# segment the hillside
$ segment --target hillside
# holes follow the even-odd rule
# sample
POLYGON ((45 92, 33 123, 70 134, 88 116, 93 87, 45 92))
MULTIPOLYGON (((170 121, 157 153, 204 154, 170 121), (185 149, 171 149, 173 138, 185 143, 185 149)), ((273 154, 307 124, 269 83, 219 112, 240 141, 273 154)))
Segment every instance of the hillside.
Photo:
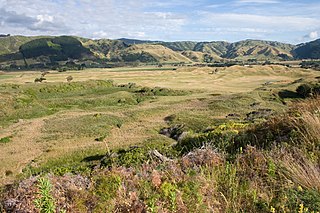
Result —
POLYGON ((80 39, 84 47, 88 48, 92 52, 93 52, 96 57, 98 58, 105 59, 109 59, 113 58, 115 54, 119 51, 123 50, 130 46, 126 43, 122 41, 116 40, 102 39, 98 40, 84 39, 80 39))
POLYGON ((0 55, 6 54, 10 54, 18 51, 21 45, 32 40, 34 40, 42 37, 35 37, 17 36, 10 36, 6 37, 0 37, 0 55))
POLYGON ((133 39, 123 38, 119 38, 121 39, 116 39, 123 42, 128 45, 137 44, 153 43, 160 43, 160 41, 156 41, 144 40, 133 39))
POLYGON ((148 63, 201 63, 206 62, 210 63, 224 59, 239 60, 248 60, 252 59, 262 61, 271 60, 315 59, 320 58, 320 40, 298 45, 297 46, 273 41, 252 40, 248 40, 231 43, 221 41, 207 42, 180 41, 174 42, 169 42, 127 39, 112 40, 108 39, 100 39, 96 40, 85 38, 70 36, 60 36, 56 37, 46 36, 31 37, 19 36, 7 36, 5 37, 0 37, 0 62, 2 67, 22 67, 26 65, 30 68, 36 67, 42 68, 62 62, 67 63, 76 60, 78 64, 96 64, 93 66, 104 66, 108 63, 116 63, 120 62, 127 63, 137 62, 148 63))
POLYGON ((226 53, 228 49, 229 43, 225 42, 200 42, 195 46, 194 51, 200 51, 205 53, 214 54, 221 57, 222 56, 226 53))
POLYGON ((294 50, 294 54, 296 58, 303 59, 319 59, 320 57, 320 39, 316 40, 311 42, 298 45, 298 47, 294 50))
POLYGON ((264 60, 267 59, 285 59, 285 60, 294 58, 293 57, 291 53, 291 52, 295 47, 294 45, 286 44, 278 42, 267 41, 253 40, 244 40, 246 41, 242 41, 231 44, 228 46, 228 50, 225 56, 223 57, 227 58, 244 59, 255 58, 264 60))
POLYGON ((187 41, 179 41, 175 42, 161 42, 160 44, 169 48, 175 51, 194 51, 194 49, 197 44, 197 42, 187 41))
POLYGON ((52 61, 68 60, 68 58, 77 59, 81 59, 92 54, 89 49, 85 48, 79 40, 73 37, 69 36, 59 36, 61 37, 47 38, 42 38, 33 40, 23 44, 19 47, 19 52, 21 52, 25 58, 33 58, 42 56, 46 56, 57 57, 50 60, 52 61))
POLYGON ((183 55, 179 53, 161 45, 155 44, 139 44, 137 45, 133 45, 124 50, 119 53, 121 58, 125 61, 136 61, 138 60, 142 62, 162 62, 160 63, 167 62, 176 63, 183 62, 188 63, 192 62, 190 59, 183 55))

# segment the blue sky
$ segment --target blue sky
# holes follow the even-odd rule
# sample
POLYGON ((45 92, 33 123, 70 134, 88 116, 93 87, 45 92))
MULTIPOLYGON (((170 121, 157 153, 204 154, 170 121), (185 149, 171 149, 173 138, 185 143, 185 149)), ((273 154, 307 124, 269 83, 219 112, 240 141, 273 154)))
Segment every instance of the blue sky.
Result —
POLYGON ((74 35, 92 38, 128 38, 171 41, 185 40, 202 41, 213 41, 220 40, 232 42, 247 39, 275 40, 295 44, 317 39, 320 35, 320 0, 311 0, 307 1, 297 0, 290 1, 282 0, 228 0, 224 1, 200 0, 189 1, 183 0, 104 0, 0 0, 0 33, 6 34, 35 35, 74 35))

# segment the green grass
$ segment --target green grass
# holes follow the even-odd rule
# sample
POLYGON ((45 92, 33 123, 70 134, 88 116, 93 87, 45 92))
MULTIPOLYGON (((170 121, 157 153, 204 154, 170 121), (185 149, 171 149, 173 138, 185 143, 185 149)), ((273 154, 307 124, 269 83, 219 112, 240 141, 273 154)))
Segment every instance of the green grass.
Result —
POLYGON ((41 196, 34 201, 35 205, 41 213, 53 213, 56 211, 55 206, 55 201, 52 195, 51 196, 52 190, 52 185, 48 179, 42 178, 38 180, 39 196, 41 196))
POLYGON ((52 83, 44 84, 14 85, 9 84, 0 86, 0 92, 3 96, 0 106, 3 110, 0 114, 0 125, 7 125, 20 119, 26 119, 42 117, 62 111, 74 109, 103 111, 112 108, 127 108, 132 105, 136 105, 155 96, 174 95, 185 95, 189 93, 181 91, 175 91, 167 89, 155 88, 131 88, 124 86, 115 86, 112 81, 100 81, 73 82, 69 83, 52 83))
POLYGON ((0 144, 5 144, 11 142, 11 140, 12 136, 8 136, 6 137, 0 138, 0 144))
MULTIPOLYGON (((226 92, 217 94, 212 90, 208 92, 164 89, 155 87, 140 87, 133 84, 117 85, 110 81, 87 81, 83 82, 30 84, 18 85, 0 85, 2 124, 26 118, 40 118, 27 122, 42 121, 36 122, 39 132, 36 144, 42 152, 38 156, 27 159, 33 159, 24 170, 23 179, 33 176, 51 174, 52 184, 74 177, 66 174, 81 175, 91 182, 89 190, 66 189, 61 197, 72 208, 65 211, 92 212, 111 212, 116 210, 124 212, 146 211, 151 212, 270 212, 296 212, 302 207, 317 211, 319 206, 318 169, 319 156, 317 119, 313 119, 311 123, 300 123, 306 115, 297 110, 280 116, 294 98, 278 96, 280 90, 287 89, 293 93, 297 85, 286 82, 281 85, 262 85, 245 93, 226 92), (182 124, 186 136, 177 141, 159 134, 160 129, 182 124), (277 118, 269 118, 246 120, 247 114, 260 109, 272 109, 277 118), (297 161, 286 161, 282 158, 298 150, 297 161), (155 150, 172 161, 164 162, 151 151, 155 150), (311 161, 307 164, 299 163, 303 155, 311 161), (225 117, 230 113, 239 114, 236 118, 225 117), (290 123, 295 118, 299 128, 290 123), (315 127, 313 135, 309 135, 311 127, 315 127), (305 141, 309 137, 309 144, 305 141)), ((19 123, 7 129, 22 135, 24 126, 19 123)), ((314 109, 307 111, 314 116, 318 116, 318 111, 314 109)), ((24 194, 27 192, 18 190, 14 192, 24 194)), ((8 146, 17 142, 16 137, 8 146)))
POLYGON ((44 133, 47 135, 55 135, 59 138, 63 139, 64 138, 87 137, 99 138, 103 136, 104 137, 109 134, 109 132, 113 127, 121 126, 125 119, 114 116, 109 115, 105 115, 97 113, 97 114, 78 116, 73 117, 65 119, 64 117, 53 119, 47 120, 44 126, 44 133))
POLYGON ((55 159, 47 159, 39 165, 35 166, 29 165, 24 168, 23 172, 20 176, 21 179, 27 177, 31 175, 44 175, 50 173, 57 175, 63 175, 68 173, 81 174, 85 174, 87 175, 91 173, 92 169, 101 159, 109 150, 106 148, 101 149, 91 148, 84 149, 80 149, 74 152, 66 154, 55 159))
POLYGON ((1 75, 0 73, 0 79, 6 79, 13 78, 15 76, 9 75, 1 75))

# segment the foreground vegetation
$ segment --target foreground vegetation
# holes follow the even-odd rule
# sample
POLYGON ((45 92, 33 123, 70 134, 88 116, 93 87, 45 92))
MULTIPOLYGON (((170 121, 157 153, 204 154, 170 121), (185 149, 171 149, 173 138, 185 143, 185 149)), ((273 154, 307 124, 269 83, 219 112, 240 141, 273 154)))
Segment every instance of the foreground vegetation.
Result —
POLYGON ((89 158, 90 164, 84 171, 78 170, 61 170, 62 166, 54 167, 47 171, 41 170, 31 170, 32 175, 41 174, 22 181, 18 185, 7 188, 3 195, 3 207, 8 211, 12 210, 60 212, 99 212, 103 211, 112 212, 222 212, 317 212, 320 208, 319 179, 319 131, 320 127, 318 109, 320 98, 303 101, 292 108, 289 113, 277 118, 271 118, 260 125, 245 125, 238 123, 229 123, 223 126, 216 127, 203 135, 200 139, 198 134, 189 134, 187 138, 182 139, 174 146, 167 146, 159 143, 115 151, 111 151, 106 155, 89 158), (228 144, 225 148, 218 143, 228 144))
MULTIPOLYGON (((3 162, 2 169, 6 180, 15 179, 15 184, 3 185, 0 198, 2 211, 11 212, 23 211, 28 212, 316 212, 320 211, 319 165, 320 159, 319 138, 320 132, 318 87, 316 73, 284 70, 278 71, 279 67, 256 71, 251 68, 247 70, 238 67, 220 71, 213 75, 210 70, 203 69, 184 72, 177 71, 182 79, 174 78, 173 84, 177 90, 104 80, 94 80, 82 82, 57 82, 18 84, 1 84, 0 93, 4 103, 1 113, 0 149, 3 162), (200 81, 198 75, 212 79, 206 84, 196 84, 209 87, 196 90, 185 81, 200 81), (15 164, 19 164, 23 172, 16 178, 15 164), (287 79, 270 82, 270 71, 274 77, 287 79), (251 83, 245 83, 248 77, 258 80, 251 83), (222 80, 236 83, 233 88, 222 80), (18 146, 25 147, 27 143, 28 148, 20 152, 18 146), (221 85, 221 88, 211 88, 211 85, 221 85), (238 85, 238 92, 232 92, 238 85)), ((128 82, 134 79, 143 84, 132 72, 121 71, 115 74, 120 78, 122 72, 128 82)), ((154 77, 161 82, 164 78, 162 73, 158 74, 144 74, 147 79, 154 77)), ((64 74, 50 75, 48 79, 65 79, 64 74)), ((175 73, 165 73, 167 83, 175 73)), ((71 73, 76 80, 83 74, 71 73)))

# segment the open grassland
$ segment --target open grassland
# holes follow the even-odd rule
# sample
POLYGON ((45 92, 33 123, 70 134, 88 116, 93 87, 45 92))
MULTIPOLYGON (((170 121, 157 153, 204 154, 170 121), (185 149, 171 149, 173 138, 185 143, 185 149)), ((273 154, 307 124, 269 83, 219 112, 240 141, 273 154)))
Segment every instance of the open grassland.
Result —
MULTIPOLYGON (((279 150, 269 153, 251 148, 243 152, 247 145, 270 149, 272 143, 278 140, 292 140, 279 127, 300 124, 301 120, 283 124, 281 119, 265 122, 271 116, 281 117, 295 99, 300 97, 295 91, 300 84, 308 82, 317 82, 320 74, 316 71, 278 66, 254 66, 250 67, 235 66, 227 68, 211 68, 181 67, 175 70, 168 68, 147 68, 92 69, 81 71, 56 72, 51 70, 45 77, 46 81, 34 84, 34 79, 40 77, 40 72, 24 72, 0 73, 0 184, 11 183, 22 172, 22 177, 51 173, 59 176, 68 173, 87 175, 94 174, 95 190, 72 196, 72 206, 68 206, 63 209, 75 209, 79 212, 89 212, 91 199, 98 199, 100 203, 94 206, 95 211, 112 211, 121 204, 124 211, 130 210, 127 204, 133 201, 132 208, 143 208, 151 212, 162 210, 172 212, 185 212, 189 209, 193 209, 197 212, 232 212, 239 207, 253 211, 261 210, 268 211, 273 208, 281 209, 285 193, 275 199, 273 189, 267 188, 267 184, 283 184, 280 189, 285 191, 289 186, 276 164, 291 164, 288 174, 294 173, 296 169, 302 169, 289 158, 283 159, 284 150, 279 150), (149 159, 150 150, 158 150, 166 156, 174 159, 183 156, 173 164, 159 164, 149 159), (111 172, 95 170, 100 167, 111 168, 111 172), (193 152, 193 148, 204 148, 208 150, 193 152), (249 163, 260 164, 256 169, 250 167, 249 163), (253 177, 252 185, 244 178, 253 177), (65 80, 68 76, 74 77, 70 83, 65 80), (133 185, 124 179, 135 180, 133 185), (122 184, 126 184, 130 188, 122 189, 122 184), (251 162, 255 155, 258 162, 251 162)), ((293 135, 302 133, 308 140, 308 152, 317 162, 316 129, 308 135, 306 129, 300 128, 293 135)), ((292 196, 301 193, 308 199, 309 193, 313 193, 313 184, 306 183, 302 192, 292 188, 292 196)), ((305 126, 319 122, 305 115, 305 126)), ((292 206, 282 207, 290 210, 300 208, 292 197, 292 206)), ((61 181, 58 176, 50 179, 54 184, 61 181)), ((307 162, 312 169, 314 165, 301 157, 301 161, 307 162)), ((299 110, 291 113, 300 115, 303 111, 299 110)), ((304 182, 295 177, 294 183, 304 182)), ((310 113, 315 113, 316 102, 310 113)))
MULTIPOLYGON (((113 80, 119 84, 132 82, 142 86, 159 87, 164 87, 174 89, 201 90, 209 92, 222 93, 232 93, 247 92, 257 88, 268 82, 282 84, 291 82, 300 78, 311 79, 318 76, 317 72, 297 68, 291 69, 284 66, 253 66, 249 67, 237 66, 226 68, 205 68, 183 67, 176 70, 170 70, 170 68, 156 68, 152 67, 148 68, 127 68, 105 69, 91 69, 83 71, 71 71, 64 73, 53 71, 46 75, 47 82, 65 82, 67 77, 71 75, 75 81, 100 80, 113 80)), ((40 72, 16 72, 12 73, 3 73, 0 77, 0 84, 7 83, 21 84, 34 82, 34 79, 40 77, 40 72)))
POLYGON ((280 66, 241 67, 237 66, 229 68, 180 68, 174 71, 166 69, 162 70, 143 68, 98 69, 61 73, 52 71, 45 76, 47 80, 42 83, 33 83, 34 79, 40 76, 40 72, 27 72, 1 73, 0 78, 1 107, 0 138, 10 137, 10 143, 1 144, 0 155, 1 160, 0 173, 3 181, 10 180, 28 164, 38 165, 44 162, 49 158, 62 156, 73 152, 90 148, 103 152, 107 149, 144 143, 147 141, 170 140, 158 134, 159 129, 167 125, 164 119, 171 115, 175 115, 174 123, 179 123, 196 130, 202 130, 212 125, 218 120, 225 119, 228 114, 235 113, 242 117, 258 108, 280 111, 286 107, 278 96, 278 92, 285 89, 294 90, 297 86, 296 81, 312 81, 319 73, 308 70, 290 69, 280 66), (141 87, 131 86, 131 82, 143 87, 163 87, 187 92, 174 92, 168 91, 158 92, 139 91, 141 87), (71 75, 74 81, 66 84, 66 77, 71 75), (127 86, 118 86, 122 84, 127 86))

